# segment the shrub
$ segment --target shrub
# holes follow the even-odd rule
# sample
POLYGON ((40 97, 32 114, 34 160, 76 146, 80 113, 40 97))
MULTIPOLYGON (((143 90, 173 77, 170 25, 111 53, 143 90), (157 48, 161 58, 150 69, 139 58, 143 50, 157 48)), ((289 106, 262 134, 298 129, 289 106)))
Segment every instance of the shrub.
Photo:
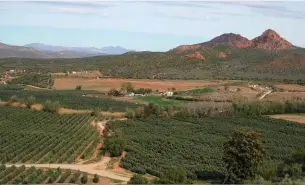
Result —
POLYGON ((126 140, 123 139, 116 136, 110 136, 106 138, 104 142, 104 147, 106 152, 109 152, 110 156, 113 157, 117 157, 121 155, 124 150, 126 146, 126 140))
POLYGON ((81 178, 81 182, 82 184, 86 184, 88 181, 88 174, 87 173, 83 173, 82 177, 81 178))
POLYGON ((81 85, 77 85, 75 89, 76 90, 82 90, 82 86, 81 85))
POLYGON ((58 113, 59 109, 60 109, 60 105, 58 101, 54 101, 52 102, 51 100, 47 100, 43 105, 43 111, 48 112, 54 113, 58 113))
POLYGON ((32 108, 30 107, 36 103, 36 98, 33 96, 28 97, 25 101, 25 105, 26 103, 27 108, 32 108))
POLYGON ((148 180, 144 177, 142 175, 136 174, 132 176, 132 177, 128 182, 128 184, 148 184, 148 180))
POLYGON ((126 117, 130 119, 132 119, 136 117, 135 111, 132 109, 127 108, 126 111, 126 117))
POLYGON ((108 91, 108 95, 111 96, 120 96, 121 95, 119 91, 115 89, 111 89, 108 91))
POLYGON ((96 174, 94 174, 93 182, 96 183, 100 182, 99 181, 99 176, 96 174))

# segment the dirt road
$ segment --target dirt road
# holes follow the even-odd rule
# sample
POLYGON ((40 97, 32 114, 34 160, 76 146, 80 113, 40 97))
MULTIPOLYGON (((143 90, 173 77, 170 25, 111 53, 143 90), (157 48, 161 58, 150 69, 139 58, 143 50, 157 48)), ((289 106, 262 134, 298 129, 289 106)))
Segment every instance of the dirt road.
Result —
POLYGON ((273 91, 269 90, 265 92, 264 92, 262 96, 259 97, 259 101, 260 100, 264 98, 273 91))
POLYGON ((24 166, 29 167, 33 166, 39 168, 56 168, 60 167, 62 169, 81 170, 80 171, 89 173, 90 174, 96 174, 102 177, 106 177, 108 178, 122 181, 123 183, 127 183, 127 181, 129 181, 132 176, 132 174, 128 172, 120 172, 109 170, 106 169, 109 162, 111 158, 109 157, 104 157, 102 158, 104 159, 97 163, 89 164, 8 164, 5 166, 10 166, 14 165, 18 167, 22 165, 26 165, 24 166))

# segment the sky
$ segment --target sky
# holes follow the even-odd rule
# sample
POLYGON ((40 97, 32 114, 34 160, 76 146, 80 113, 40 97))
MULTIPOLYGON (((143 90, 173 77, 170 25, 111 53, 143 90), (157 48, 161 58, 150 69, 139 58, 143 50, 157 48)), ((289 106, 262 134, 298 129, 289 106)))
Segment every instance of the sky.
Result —
POLYGON ((136 1, 88 1, 0 1, 0 42, 13 45, 23 45, 31 43, 42 43, 50 45, 86 47, 120 46, 129 49, 138 50, 165 51, 184 44, 194 44, 204 42, 224 33, 237 33, 251 39, 259 35, 268 28, 276 31, 283 37, 298 46, 305 47, 305 1, 279 1, 275 2, 257 1, 183 1, 146 1, 142 0, 136 1))

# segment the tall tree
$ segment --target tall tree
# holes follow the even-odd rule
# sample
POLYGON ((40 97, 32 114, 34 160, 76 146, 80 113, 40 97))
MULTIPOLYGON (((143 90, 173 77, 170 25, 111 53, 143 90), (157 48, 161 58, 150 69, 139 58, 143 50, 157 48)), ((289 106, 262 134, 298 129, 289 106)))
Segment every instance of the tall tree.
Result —
POLYGON ((227 176, 225 182, 233 183, 238 184, 242 184, 245 180, 249 180, 254 178, 255 174, 257 173, 257 169, 260 163, 262 162, 264 154, 264 150, 261 143, 260 138, 260 134, 256 132, 252 132, 236 131, 229 140, 225 143, 223 148, 224 152, 223 160, 227 171, 227 176))

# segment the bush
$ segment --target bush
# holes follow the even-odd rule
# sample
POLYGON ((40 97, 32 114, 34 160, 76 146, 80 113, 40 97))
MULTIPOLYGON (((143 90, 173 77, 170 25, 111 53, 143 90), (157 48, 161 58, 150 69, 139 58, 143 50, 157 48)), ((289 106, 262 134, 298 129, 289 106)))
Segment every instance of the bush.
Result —
POLYGON ((110 136, 106 138, 104 142, 104 147, 107 153, 108 151, 110 155, 112 157, 117 157, 121 155, 124 150, 126 146, 126 140, 123 139, 116 136, 110 136))
POLYGON ((115 89, 111 89, 108 91, 108 95, 111 96, 120 96, 121 95, 119 91, 115 89))
POLYGON ((136 174, 132 176, 132 177, 128 182, 128 184, 148 184, 148 180, 144 177, 142 175, 136 174))
POLYGON ((18 102, 19 99, 18 96, 14 95, 12 95, 9 100, 9 102, 14 103, 14 102, 18 102))
POLYGON ((27 108, 32 108, 30 107, 36 103, 36 98, 33 96, 28 97, 25 101, 25 105, 26 103, 27 108))
POLYGON ((88 174, 87 173, 83 173, 82 177, 81 178, 81 182, 82 184, 86 184, 88 181, 88 174))
POLYGON ((91 114, 91 116, 93 116, 97 117, 101 116, 101 110, 97 108, 94 108, 94 109, 91 114))
POLYGON ((94 174, 93 182, 96 183, 100 182, 99 181, 99 176, 96 174, 94 174))
POLYGON ((60 105, 58 101, 54 101, 52 102, 51 100, 47 100, 43 105, 43 111, 48 112, 54 113, 58 113, 59 109, 60 109, 60 105))
POLYGON ((132 119, 136 117, 135 111, 132 109, 127 108, 126 111, 126 117, 130 119, 132 119))
POLYGON ((81 85, 77 85, 75 89, 76 90, 82 90, 82 86, 81 85))

